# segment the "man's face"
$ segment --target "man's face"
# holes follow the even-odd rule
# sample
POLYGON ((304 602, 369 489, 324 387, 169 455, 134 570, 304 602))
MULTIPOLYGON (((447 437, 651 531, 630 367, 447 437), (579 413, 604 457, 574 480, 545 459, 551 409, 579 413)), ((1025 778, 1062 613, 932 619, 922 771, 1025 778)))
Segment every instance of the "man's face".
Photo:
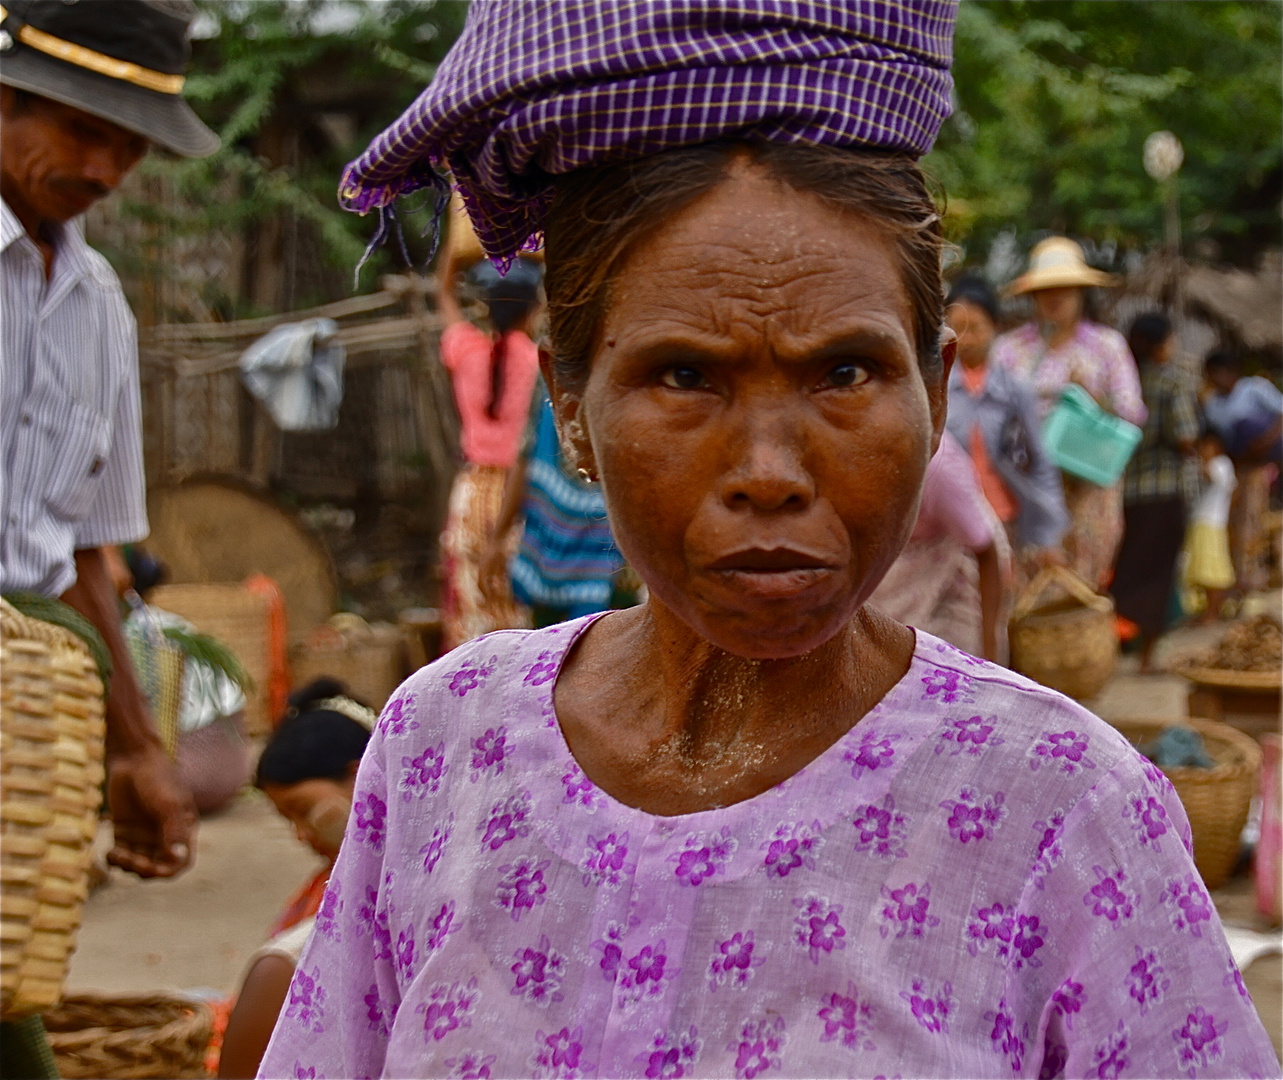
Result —
POLYGON ((0 193, 21 218, 61 223, 85 212, 94 202, 111 192, 148 150, 148 140, 113 123, 67 105, 34 95, 21 99, 11 86, 2 86, 0 96, 0 193))

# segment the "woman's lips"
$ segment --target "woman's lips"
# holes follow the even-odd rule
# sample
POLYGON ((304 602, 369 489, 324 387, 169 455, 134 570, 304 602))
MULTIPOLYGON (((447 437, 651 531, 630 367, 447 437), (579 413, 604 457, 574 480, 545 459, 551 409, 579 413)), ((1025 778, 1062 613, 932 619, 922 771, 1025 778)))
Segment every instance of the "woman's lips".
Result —
POLYGON ((835 563, 814 553, 784 548, 753 548, 740 550, 713 561, 707 568, 719 579, 739 594, 767 600, 786 599, 800 595, 832 577, 837 568, 835 563))

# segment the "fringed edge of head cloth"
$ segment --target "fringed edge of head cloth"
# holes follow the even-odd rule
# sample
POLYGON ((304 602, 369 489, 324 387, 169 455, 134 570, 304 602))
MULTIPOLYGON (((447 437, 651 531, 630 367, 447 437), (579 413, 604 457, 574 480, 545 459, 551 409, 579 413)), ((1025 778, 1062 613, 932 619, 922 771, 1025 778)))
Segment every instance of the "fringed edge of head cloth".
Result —
POLYGON ((521 252, 538 246, 553 177, 591 165, 627 160, 726 137, 870 148, 920 155, 928 151, 950 110, 952 39, 956 0, 571 0, 474 0, 463 33, 443 61, 430 87, 343 172, 338 201, 348 211, 378 214, 376 232, 361 262, 399 230, 396 199, 427 187, 435 193, 432 253, 450 191, 441 169, 453 174, 484 251, 503 269, 521 252))

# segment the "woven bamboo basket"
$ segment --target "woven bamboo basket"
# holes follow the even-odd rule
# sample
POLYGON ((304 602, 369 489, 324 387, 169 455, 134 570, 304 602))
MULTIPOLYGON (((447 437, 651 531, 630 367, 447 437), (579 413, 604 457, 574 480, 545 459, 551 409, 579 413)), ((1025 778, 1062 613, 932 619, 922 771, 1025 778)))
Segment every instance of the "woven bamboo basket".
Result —
POLYGON ((70 995, 43 1017, 60 1075, 67 1080, 131 1080, 135 1078, 163 1078, 169 1080, 206 1077, 203 1058, 211 1036, 213 1020, 210 1008, 200 1002, 163 993, 139 994, 112 994, 81 993, 70 995))
POLYGON ((238 583, 213 583, 209 584, 176 584, 157 587, 149 596, 149 602, 159 608, 173 612, 188 620, 201 632, 211 635, 228 646, 237 656, 254 683, 253 692, 248 692, 245 713, 245 724, 248 735, 260 735, 270 732, 272 725, 268 696, 271 683, 269 600, 263 596, 254 594, 238 583))
POLYGON ((1078 700, 1096 696, 1112 676, 1117 663, 1118 643, 1114 625, 1114 606, 1111 599, 1096 593, 1081 579, 1066 568, 1055 566, 1042 570, 1017 597, 1009 627, 1011 667, 1038 682, 1078 700), (1053 590, 1060 595, 1048 599, 1053 590))
MULTIPOLYGON (((1173 785, 1183 805, 1191 825, 1195 863, 1207 887, 1214 890, 1225 882, 1237 862, 1240 852, 1240 838, 1256 788, 1262 759, 1261 747, 1251 737, 1226 724, 1210 720, 1193 718, 1181 721, 1182 725, 1192 727, 1202 735, 1208 754, 1216 764, 1211 769, 1190 766, 1160 767, 1173 785)), ((1110 721, 1133 745, 1140 745, 1156 737, 1165 725, 1151 721, 1110 721)))
POLYGON ((102 682, 86 645, 70 631, 26 616, 0 600, 0 1016, 9 1019, 46 1009, 60 998, 88 890, 88 876, 103 781, 104 699, 102 682))
POLYGON ((1179 669, 1177 673, 1191 682, 1201 685, 1219 688, 1278 693, 1283 684, 1283 671, 1243 671, 1195 666, 1187 666, 1179 669))

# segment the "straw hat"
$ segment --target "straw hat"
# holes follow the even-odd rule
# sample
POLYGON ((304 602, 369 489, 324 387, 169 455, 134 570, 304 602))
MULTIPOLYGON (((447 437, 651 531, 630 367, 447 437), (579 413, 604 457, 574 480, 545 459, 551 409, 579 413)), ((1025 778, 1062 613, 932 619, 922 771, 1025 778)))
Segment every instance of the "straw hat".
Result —
POLYGON ((1076 242, 1064 237, 1049 237, 1036 245, 1031 251, 1028 271, 1009 286, 1008 294, 1014 296, 1042 289, 1071 286, 1106 286, 1114 284, 1114 277, 1087 265, 1082 249, 1076 242))

